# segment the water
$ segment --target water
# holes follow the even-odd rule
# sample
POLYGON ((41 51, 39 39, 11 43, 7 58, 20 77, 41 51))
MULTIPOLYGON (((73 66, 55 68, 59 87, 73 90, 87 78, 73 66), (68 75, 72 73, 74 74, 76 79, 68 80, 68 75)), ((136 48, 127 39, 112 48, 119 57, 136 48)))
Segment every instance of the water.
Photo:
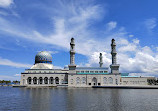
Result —
POLYGON ((104 89, 98 88, 100 89, 88 88, 20 88, 4 87, 0 87, 0 111, 158 111, 158 89, 104 89))

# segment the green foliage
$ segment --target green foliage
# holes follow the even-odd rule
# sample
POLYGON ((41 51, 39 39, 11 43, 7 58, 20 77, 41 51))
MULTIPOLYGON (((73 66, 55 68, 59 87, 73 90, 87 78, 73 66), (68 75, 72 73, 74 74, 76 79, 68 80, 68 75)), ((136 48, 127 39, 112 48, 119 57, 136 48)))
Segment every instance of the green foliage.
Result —
POLYGON ((20 82, 21 81, 16 81, 18 80, 12 82, 15 84, 19 84, 20 82))
MULTIPOLYGON (((11 84, 11 81, 9 80, 10 81, 6 80, 0 80, 0 84, 5 85, 11 84)), ((19 82, 21 81, 16 81, 18 80, 12 82, 15 84, 21 83, 19 82)))

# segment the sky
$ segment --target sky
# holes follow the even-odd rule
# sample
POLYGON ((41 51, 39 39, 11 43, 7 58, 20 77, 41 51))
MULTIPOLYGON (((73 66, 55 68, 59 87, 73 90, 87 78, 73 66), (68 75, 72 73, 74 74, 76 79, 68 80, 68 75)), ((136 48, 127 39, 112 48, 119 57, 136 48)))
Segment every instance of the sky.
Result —
POLYGON ((104 67, 108 67, 111 63, 111 46, 110 46, 112 37, 116 40, 117 58, 117 63, 120 64, 120 72, 124 72, 131 73, 131 75, 152 76, 158 76, 158 13, 157 0, 93 0, 0 0, 0 79, 11 80, 20 80, 20 73, 29 68, 34 64, 35 55, 40 51, 49 51, 52 55, 54 68, 62 68, 69 64, 69 58, 70 41, 71 37, 75 37, 76 49, 75 63, 79 66, 84 66, 88 67, 93 66, 99 66, 99 53, 101 52, 103 56, 104 67))

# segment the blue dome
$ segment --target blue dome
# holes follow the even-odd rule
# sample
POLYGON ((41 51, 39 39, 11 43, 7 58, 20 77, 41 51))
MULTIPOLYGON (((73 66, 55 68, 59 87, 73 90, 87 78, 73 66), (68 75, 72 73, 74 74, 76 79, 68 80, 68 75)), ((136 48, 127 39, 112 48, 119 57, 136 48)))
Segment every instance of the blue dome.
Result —
POLYGON ((52 64, 52 57, 50 53, 46 51, 42 51, 38 53, 35 57, 35 64, 38 63, 47 63, 52 64))

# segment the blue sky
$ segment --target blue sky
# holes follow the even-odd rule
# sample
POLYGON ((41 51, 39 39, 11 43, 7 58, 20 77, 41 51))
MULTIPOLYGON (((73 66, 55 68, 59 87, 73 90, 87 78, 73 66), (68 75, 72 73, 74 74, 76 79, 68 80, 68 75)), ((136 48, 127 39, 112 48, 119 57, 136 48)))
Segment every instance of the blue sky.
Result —
POLYGON ((0 70, 0 79, 5 79, 14 80, 20 78, 19 74, 25 70, 23 69, 29 68, 33 65, 35 56, 40 51, 45 50, 51 52, 53 59, 53 64, 55 68, 63 68, 64 66, 69 64, 69 44, 71 37, 75 37, 76 47, 76 64, 79 66, 98 66, 99 54, 101 51, 103 55, 104 66, 108 67, 111 63, 110 47, 111 39, 114 38, 116 39, 118 55, 117 54, 118 62, 121 66, 119 71, 124 72, 137 73, 141 73, 141 75, 158 76, 158 70, 158 33, 158 13, 157 0, 118 0, 54 0, 0 0, 0 70))

